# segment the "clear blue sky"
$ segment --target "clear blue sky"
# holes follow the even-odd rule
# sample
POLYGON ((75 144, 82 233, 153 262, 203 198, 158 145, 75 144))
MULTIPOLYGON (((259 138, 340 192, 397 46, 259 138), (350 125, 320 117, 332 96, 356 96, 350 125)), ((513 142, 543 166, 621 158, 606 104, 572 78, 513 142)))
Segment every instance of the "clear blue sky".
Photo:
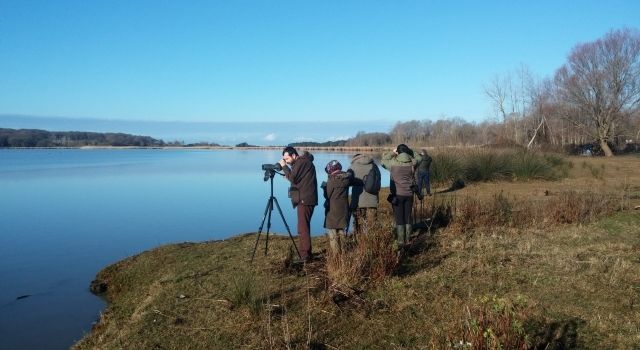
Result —
POLYGON ((125 0, 94 1, 0 0, 0 114, 148 121, 240 122, 247 121, 391 121, 459 116, 477 122, 493 115, 482 89, 496 74, 502 74, 526 64, 537 77, 551 76, 576 43, 595 40, 613 28, 640 27, 640 0, 578 1, 290 1, 147 1, 125 0))

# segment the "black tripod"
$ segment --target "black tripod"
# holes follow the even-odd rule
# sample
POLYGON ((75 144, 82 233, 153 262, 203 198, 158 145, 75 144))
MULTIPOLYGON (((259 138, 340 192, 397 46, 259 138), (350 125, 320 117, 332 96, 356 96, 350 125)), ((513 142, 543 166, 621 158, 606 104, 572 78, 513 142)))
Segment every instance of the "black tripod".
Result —
POLYGON ((277 199, 273 194, 273 179, 276 172, 275 170, 270 169, 265 171, 265 176, 264 180, 270 179, 270 196, 267 203, 262 221, 260 226, 258 232, 252 255, 251 262, 252 263, 254 259, 256 251, 263 228, 264 227, 265 219, 267 220, 267 226, 265 246, 265 256, 267 255, 268 247, 269 236, 269 232, 271 227, 271 218, 274 205, 274 202, 290 237, 293 245, 300 259, 301 257, 294 240, 289 227, 286 221, 277 199))

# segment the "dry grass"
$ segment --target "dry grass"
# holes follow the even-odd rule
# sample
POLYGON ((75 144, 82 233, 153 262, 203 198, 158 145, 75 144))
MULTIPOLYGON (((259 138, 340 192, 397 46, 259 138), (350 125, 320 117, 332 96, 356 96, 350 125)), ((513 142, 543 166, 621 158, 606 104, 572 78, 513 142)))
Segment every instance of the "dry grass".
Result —
POLYGON ((351 235, 346 239, 341 251, 335 254, 329 254, 326 258, 326 265, 327 277, 334 287, 340 290, 364 290, 368 284, 378 282, 390 276, 395 270, 399 262, 395 245, 395 237, 388 228, 377 223, 369 227, 369 234, 361 234, 357 236, 351 235))
POLYGON ((437 193, 421 208, 421 219, 426 221, 407 254, 397 262, 388 242, 392 226, 388 203, 381 202, 379 234, 355 241, 338 261, 326 261, 322 248, 329 245, 323 235, 314 239, 314 247, 321 249, 315 261, 300 268, 289 265, 291 243, 288 237, 271 238, 269 256, 257 255, 253 266, 248 263, 256 235, 237 237, 226 241, 163 246, 109 266, 97 276, 107 282, 110 304, 92 333, 76 345, 76 349, 224 349, 235 348, 268 349, 597 349, 635 348, 640 342, 640 212, 626 209, 640 204, 640 158, 629 157, 612 159, 574 158, 569 176, 561 181, 495 182, 473 184, 455 192, 437 193), (589 168, 605 169, 596 177, 589 168))

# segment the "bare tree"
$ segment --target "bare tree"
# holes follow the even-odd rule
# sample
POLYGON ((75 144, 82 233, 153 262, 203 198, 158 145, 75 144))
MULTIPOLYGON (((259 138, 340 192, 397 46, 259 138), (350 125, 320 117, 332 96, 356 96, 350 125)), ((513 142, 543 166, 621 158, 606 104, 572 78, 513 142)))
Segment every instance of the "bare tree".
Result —
MULTIPOLYGON (((491 82, 490 85, 484 87, 484 91, 490 101, 496 115, 500 117, 505 128, 507 123, 510 112, 507 105, 509 100, 509 91, 511 88, 511 80, 509 76, 503 77, 496 75, 491 82)), ((506 138, 507 134, 506 129, 503 136, 506 138)))
POLYGON ((609 32, 602 39, 578 45, 571 51, 567 63, 558 70, 555 77, 561 98, 575 108, 574 113, 568 113, 565 117, 577 126, 589 132, 599 143, 606 156, 613 155, 608 143, 611 139, 616 126, 624 118, 628 118, 631 112, 640 102, 640 35, 637 30, 624 29, 609 32))
POLYGON ((525 64, 521 64, 514 74, 509 72, 503 75, 496 75, 489 85, 484 86, 484 93, 488 98, 497 116, 502 119, 505 130, 503 137, 506 139, 511 139, 518 144, 525 133, 519 130, 523 128, 521 121, 525 118, 533 99, 532 94, 534 87, 533 79, 530 70, 525 64), (513 137, 508 136, 512 129, 513 137))

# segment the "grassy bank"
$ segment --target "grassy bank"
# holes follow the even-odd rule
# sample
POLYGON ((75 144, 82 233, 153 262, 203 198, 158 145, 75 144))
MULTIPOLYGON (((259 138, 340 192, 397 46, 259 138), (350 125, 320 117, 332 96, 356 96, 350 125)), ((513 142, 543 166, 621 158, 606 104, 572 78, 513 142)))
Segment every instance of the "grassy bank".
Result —
POLYGON ((394 250, 379 247, 388 237, 392 227, 389 204, 381 201, 379 226, 372 228, 372 241, 360 240, 342 256, 327 261, 325 237, 314 238, 314 250, 320 253, 313 262, 301 268, 289 265, 291 243, 288 237, 271 237, 268 256, 262 255, 262 243, 253 265, 249 263, 256 235, 240 236, 224 241, 167 245, 136 255, 104 269, 96 278, 104 284, 109 305, 93 332, 76 344, 75 349, 171 349, 238 348, 387 349, 392 348, 455 349, 537 348, 544 349, 591 348, 635 348, 640 342, 640 213, 632 208, 640 204, 640 160, 636 156, 613 159, 574 158, 566 177, 557 181, 530 180, 525 182, 503 181, 473 183, 460 190, 447 192, 444 183, 418 212, 422 219, 429 219, 414 238, 410 250, 394 261, 394 250))

